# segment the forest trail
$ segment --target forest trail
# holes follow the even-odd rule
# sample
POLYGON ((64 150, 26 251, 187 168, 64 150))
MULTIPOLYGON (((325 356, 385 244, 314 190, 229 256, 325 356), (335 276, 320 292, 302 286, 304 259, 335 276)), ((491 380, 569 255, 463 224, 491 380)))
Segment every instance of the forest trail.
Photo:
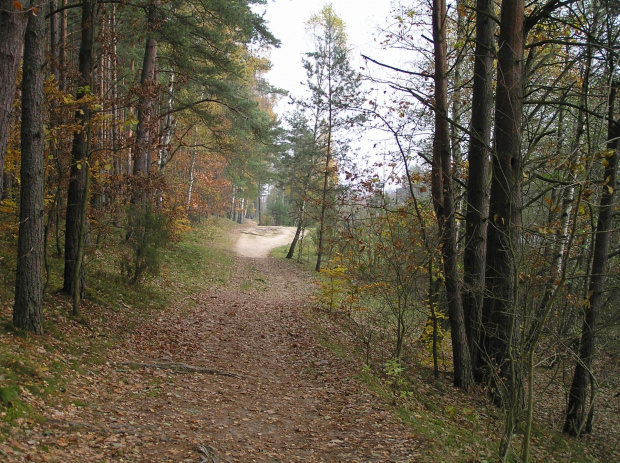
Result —
POLYGON ((254 258, 264 258, 269 256, 270 251, 277 247, 286 245, 292 242, 296 231, 296 227, 272 226, 258 226, 255 221, 248 221, 246 223, 248 227, 240 229, 238 238, 234 248, 235 252, 240 256, 254 258))
MULTIPOLYGON (((72 403, 51 410, 42 435, 32 436, 38 447, 45 445, 48 450, 44 455, 32 455, 33 461, 91 462, 102 461, 183 462, 421 462, 424 450, 418 438, 394 416, 392 408, 355 378, 362 366, 354 361, 338 357, 317 341, 317 328, 309 315, 308 303, 313 289, 311 279, 291 263, 271 258, 252 258, 237 256, 231 283, 225 288, 209 289, 160 312, 108 352, 107 362, 79 375, 66 391, 72 403)), ((239 229, 242 241, 249 228, 239 229)), ((253 234, 256 243, 265 238, 253 234)))

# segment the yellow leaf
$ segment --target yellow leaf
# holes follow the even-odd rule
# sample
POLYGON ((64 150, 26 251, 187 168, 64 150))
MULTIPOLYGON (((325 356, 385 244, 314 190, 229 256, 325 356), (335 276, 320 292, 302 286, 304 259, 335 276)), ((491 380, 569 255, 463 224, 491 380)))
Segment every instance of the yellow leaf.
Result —
POLYGON ((613 149, 610 149, 603 151, 601 154, 602 157, 613 157, 615 153, 615 150, 613 149))
POLYGON ((608 185, 607 186, 607 187, 609 194, 613 194, 614 190, 612 186, 608 185))
POLYGON ((607 159, 603 159, 602 163, 604 167, 610 166, 609 165, 609 161, 607 159))

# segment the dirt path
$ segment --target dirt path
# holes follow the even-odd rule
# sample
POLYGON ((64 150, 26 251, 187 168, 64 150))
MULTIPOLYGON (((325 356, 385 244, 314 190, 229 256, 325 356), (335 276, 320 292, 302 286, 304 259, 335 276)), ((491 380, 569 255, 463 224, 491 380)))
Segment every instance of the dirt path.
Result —
MULTIPOLYGON (((51 411, 43 444, 49 448, 45 455, 33 455, 35 461, 90 462, 98 461, 187 462, 418 462, 422 450, 412 431, 393 418, 391 411, 361 383, 354 379, 361 366, 336 356, 317 343, 315 330, 307 314, 312 289, 310 279, 290 263, 268 258, 237 257, 233 282, 225 289, 208 290, 163 312, 111 351, 107 363, 97 371, 89 371, 77 376, 75 383, 67 393, 73 397, 73 405, 51 411)), ((254 235, 255 249, 273 246, 256 244, 263 238, 254 235)), ((239 253, 248 248, 242 245, 236 248, 239 253)))
POLYGON ((271 226, 257 226, 256 222, 252 221, 247 221, 249 227, 240 229, 240 235, 235 246, 235 251, 239 256, 254 258, 263 258, 268 257, 271 250, 277 247, 291 243, 294 237, 296 231, 295 227, 271 226))

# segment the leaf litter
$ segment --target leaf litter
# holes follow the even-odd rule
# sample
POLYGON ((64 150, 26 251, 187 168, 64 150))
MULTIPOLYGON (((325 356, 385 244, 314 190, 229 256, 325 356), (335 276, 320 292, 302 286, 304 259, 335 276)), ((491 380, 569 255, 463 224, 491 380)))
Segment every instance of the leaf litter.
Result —
POLYGON ((348 359, 339 358, 316 341, 310 314, 311 306, 312 278, 287 261, 237 257, 232 280, 228 287, 208 289, 159 312, 124 336, 120 343, 108 349, 103 362, 89 366, 87 371, 76 371, 66 385, 65 399, 53 404, 38 404, 44 419, 39 423, 26 423, 0 447, 0 457, 13 461, 83 462, 87 461, 204 462, 304 461, 309 462, 395 462, 418 461, 426 446, 407 426, 377 404, 381 399, 354 378, 362 366, 348 359), (256 280, 260 274, 260 284, 248 287, 244 282, 256 280))

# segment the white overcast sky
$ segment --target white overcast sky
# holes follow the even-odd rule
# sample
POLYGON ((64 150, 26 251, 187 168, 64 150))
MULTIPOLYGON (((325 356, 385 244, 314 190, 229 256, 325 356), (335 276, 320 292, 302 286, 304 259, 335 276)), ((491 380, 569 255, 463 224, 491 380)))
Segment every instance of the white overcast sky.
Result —
MULTIPOLYGON (((376 41, 378 26, 387 24, 391 11, 391 0, 268 0, 267 4, 261 7, 265 12, 265 18, 271 31, 281 42, 280 48, 272 50, 269 55, 273 68, 266 76, 272 85, 289 90, 292 95, 300 95, 304 90, 300 83, 307 81, 301 62, 304 53, 312 51, 310 40, 306 32, 305 24, 313 14, 318 13, 325 4, 331 4, 335 12, 345 23, 352 60, 358 66, 363 64, 360 56, 361 52, 375 56, 379 54, 379 46, 376 41)), ((286 108, 287 98, 275 108, 279 113, 286 108)))

